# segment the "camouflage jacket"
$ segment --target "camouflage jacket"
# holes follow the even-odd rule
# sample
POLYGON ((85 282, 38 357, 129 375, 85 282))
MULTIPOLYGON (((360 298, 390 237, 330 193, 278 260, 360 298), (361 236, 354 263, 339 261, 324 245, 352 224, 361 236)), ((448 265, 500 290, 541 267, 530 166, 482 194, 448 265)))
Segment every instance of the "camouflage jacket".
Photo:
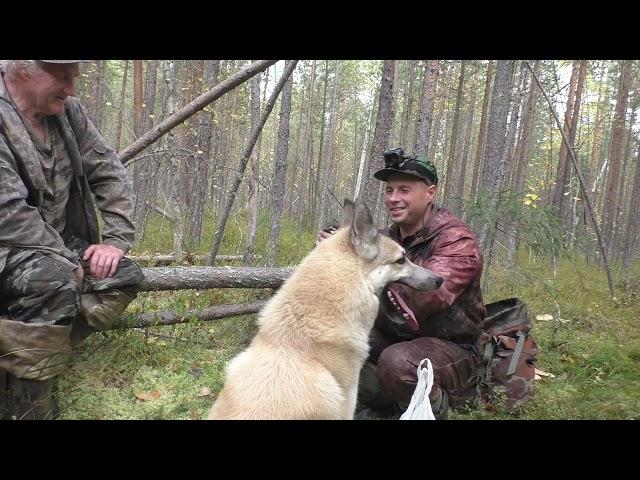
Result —
POLYGON ((439 289, 431 292, 420 292, 398 283, 390 284, 383 296, 382 307, 376 320, 376 327, 387 334, 404 339, 411 339, 424 336, 441 338, 461 344, 475 345, 482 331, 481 327, 485 314, 480 288, 483 260, 478 243, 471 229, 446 209, 435 206, 431 218, 423 229, 401 241, 399 229, 396 225, 381 231, 403 245, 411 261, 428 269, 442 277, 444 281, 439 289))
POLYGON ((125 171, 114 150, 110 148, 89 119, 77 98, 68 98, 65 108, 65 114, 51 118, 64 140, 73 168, 69 197, 66 207, 66 228, 61 234, 45 222, 40 213, 43 191, 47 187, 40 161, 40 156, 7 92, 3 77, 0 76, 0 273, 3 269, 7 252, 13 247, 37 249, 57 253, 77 265, 77 255, 64 243, 75 236, 91 243, 106 243, 122 249, 125 253, 130 250, 134 240, 135 228, 131 219, 133 210, 132 188, 125 171), (101 236, 95 207, 99 208, 104 224, 101 236))

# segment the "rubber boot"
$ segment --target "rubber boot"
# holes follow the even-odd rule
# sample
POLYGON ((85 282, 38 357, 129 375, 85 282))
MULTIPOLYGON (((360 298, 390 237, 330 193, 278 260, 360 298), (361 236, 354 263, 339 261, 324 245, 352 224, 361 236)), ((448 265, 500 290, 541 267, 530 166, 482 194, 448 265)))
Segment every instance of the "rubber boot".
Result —
POLYGON ((8 419, 9 410, 8 406, 9 402, 9 393, 7 381, 7 374, 4 370, 0 369, 0 420, 8 419))
POLYGON ((436 420, 448 420, 449 404, 449 398, 447 392, 441 389, 442 394, 438 400, 432 403, 432 411, 436 420))
POLYGON ((53 396, 53 392, 54 378, 42 381, 22 379, 8 373, 11 402, 11 418, 17 420, 50 420, 56 418, 59 414, 59 407, 53 396))

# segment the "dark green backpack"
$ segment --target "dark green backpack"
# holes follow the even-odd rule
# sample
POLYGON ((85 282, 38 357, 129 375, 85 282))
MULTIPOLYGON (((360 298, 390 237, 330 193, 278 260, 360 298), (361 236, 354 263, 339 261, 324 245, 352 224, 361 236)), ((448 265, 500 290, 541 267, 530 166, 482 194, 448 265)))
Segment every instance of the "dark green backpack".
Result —
POLYGON ((478 373, 478 382, 476 394, 476 404, 482 403, 493 405, 501 399, 507 409, 512 409, 520 406, 532 397, 534 392, 535 366, 537 360, 538 348, 530 333, 532 324, 527 313, 527 305, 517 298, 510 298, 486 305, 487 312, 483 324, 483 332, 479 341, 480 351, 482 358, 478 373))

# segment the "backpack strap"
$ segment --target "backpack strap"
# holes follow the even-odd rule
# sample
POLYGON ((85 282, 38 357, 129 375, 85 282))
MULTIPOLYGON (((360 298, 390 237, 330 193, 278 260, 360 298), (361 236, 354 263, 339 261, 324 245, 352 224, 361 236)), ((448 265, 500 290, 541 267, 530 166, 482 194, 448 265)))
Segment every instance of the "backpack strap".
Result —
POLYGON ((515 372, 517 367, 517 363, 522 351, 525 342, 526 336, 520 329, 516 334, 518 336, 518 340, 510 363, 507 371, 507 375, 511 375, 515 372))
POLYGON ((480 403, 482 395, 481 390, 482 385, 487 385, 491 378, 491 360, 493 355, 495 338, 491 338, 484 344, 484 350, 482 359, 479 364, 475 378, 476 383, 473 401, 474 406, 477 408, 480 403))
POLYGON ((485 371, 481 373, 483 378, 482 380, 486 383, 490 382, 491 376, 491 359, 493 355, 494 349, 494 344, 493 339, 486 343, 484 348, 484 352, 481 364, 481 368, 485 371))

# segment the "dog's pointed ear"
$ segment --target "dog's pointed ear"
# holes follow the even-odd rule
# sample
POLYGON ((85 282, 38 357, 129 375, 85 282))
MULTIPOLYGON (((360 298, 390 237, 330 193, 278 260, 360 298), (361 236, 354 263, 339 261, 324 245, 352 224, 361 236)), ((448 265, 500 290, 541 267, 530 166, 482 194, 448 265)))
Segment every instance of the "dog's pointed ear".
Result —
POLYGON ((351 225, 353 221, 355 209, 355 204, 349 199, 345 198, 343 204, 344 205, 343 209, 343 213, 341 221, 341 228, 346 227, 351 225))
POLYGON ((353 219, 351 226, 350 238, 351 242, 354 247, 357 254, 364 259, 370 261, 374 259, 379 254, 379 234, 377 229, 373 222, 371 214, 367 206, 362 201, 357 200, 355 204, 353 219))

